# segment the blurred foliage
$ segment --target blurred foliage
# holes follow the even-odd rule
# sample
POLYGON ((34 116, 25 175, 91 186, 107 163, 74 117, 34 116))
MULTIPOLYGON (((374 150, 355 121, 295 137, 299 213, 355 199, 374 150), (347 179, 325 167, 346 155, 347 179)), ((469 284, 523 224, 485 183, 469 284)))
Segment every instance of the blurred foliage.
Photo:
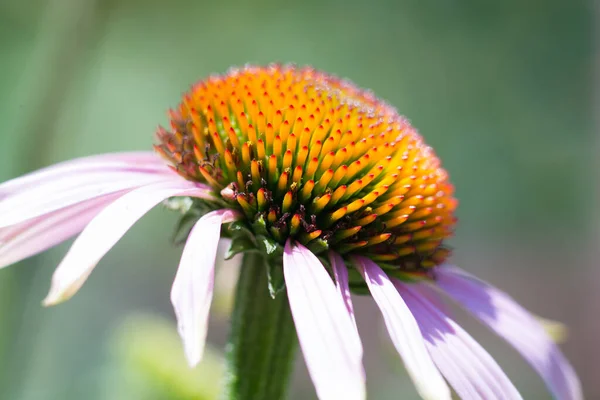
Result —
MULTIPOLYGON (((12 304, 11 299, 15 297, 14 291, 16 287, 15 282, 9 274, 6 277, 0 280, 0 321, 10 321, 15 312, 11 310, 12 304)), ((8 354, 6 354, 6 349, 8 349, 8 342, 11 338, 9 334, 12 333, 6 329, 0 329, 0 360, 8 358, 8 354)))
POLYGON ((205 351, 202 363, 196 369, 190 369, 184 357, 180 339, 173 327, 171 321, 152 315, 131 315, 116 331, 110 343, 112 347, 112 361, 107 367, 107 382, 102 390, 107 392, 103 399, 110 400, 208 400, 217 398, 224 369, 223 356, 208 346, 205 351))
MULTIPOLYGON (((555 259, 579 253, 589 234, 595 209, 592 187, 598 172, 594 170, 592 89, 593 59, 593 2, 582 0, 510 0, 499 2, 468 0, 381 0, 373 1, 345 0, 286 2, 272 0, 210 1, 176 0, 3 0, 0 4, 0 182, 54 162, 95 153, 150 148, 156 126, 166 122, 166 108, 176 105, 182 92, 198 79, 246 63, 292 62, 310 65, 350 79, 389 101, 411 120, 441 157, 457 188, 460 221, 455 241, 466 255, 487 249, 495 254, 518 254, 523 248, 555 259)), ((0 398, 24 400, 99 398, 104 379, 97 376, 105 353, 101 343, 112 335, 116 322, 133 310, 150 309, 169 314, 168 291, 181 250, 169 241, 177 216, 158 208, 137 224, 101 263, 79 295, 70 302, 52 310, 39 308, 53 268, 67 249, 64 245, 0 273, 0 398)), ((404 381, 387 377, 382 362, 367 368, 377 399, 394 398, 404 381)), ((560 271, 563 263, 537 261, 524 266, 536 272, 560 271)), ((215 324, 210 339, 222 344, 227 329, 215 324)), ((501 263, 503 273, 516 273, 517 284, 523 266, 501 263)), ((531 283, 537 288, 565 278, 551 277, 531 283)), ((309 383, 304 382, 298 399, 313 395, 309 383)), ((569 264, 574 281, 582 268, 575 262, 569 264)), ((548 307, 555 310, 558 298, 551 298, 548 307)), ((475 265, 481 273, 489 266, 475 265)), ((587 344, 573 340, 583 350, 587 344)))
MULTIPOLYGON (((241 258, 241 256, 237 256, 228 261, 223 261, 218 263, 219 266, 216 272, 214 286, 215 296, 213 299, 211 313, 217 313, 217 315, 228 316, 233 308, 235 297, 235 289, 239 273, 241 258), (223 264, 227 264, 226 268, 223 264)), ((221 240, 219 253, 224 255, 226 250, 229 246, 229 241, 226 239, 221 240)))
MULTIPOLYGON (((491 3, 468 1, 421 2, 417 1, 343 2, 306 2, 294 5, 272 1, 175 2, 148 1, 59 1, 22 3, 10 0, 2 13, 6 58, 3 109, 17 126, 18 135, 2 135, 25 149, 35 140, 47 145, 46 157, 51 161, 89 153, 149 147, 154 126, 164 121, 165 109, 175 104, 181 92, 206 75, 248 62, 263 63, 280 61, 311 65, 349 78, 390 101, 417 126, 442 157, 457 184, 462 222, 477 230, 501 230, 581 229, 585 213, 573 213, 574 194, 585 192, 592 154, 587 145, 592 136, 590 105, 591 4, 581 1, 510 1, 491 3)), ((584 196, 576 200, 581 208, 591 207, 584 196)), ((11 161, 3 158, 9 172, 11 161)))

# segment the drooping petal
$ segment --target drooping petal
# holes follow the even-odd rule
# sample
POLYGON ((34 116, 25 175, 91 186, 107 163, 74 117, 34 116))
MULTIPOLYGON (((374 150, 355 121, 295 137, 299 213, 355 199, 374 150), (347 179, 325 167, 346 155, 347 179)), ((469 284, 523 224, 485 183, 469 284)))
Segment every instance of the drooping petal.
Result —
POLYGON ((86 174, 92 172, 155 172, 170 175, 175 174, 166 165, 165 161, 163 160, 154 152, 142 151, 144 152, 134 152, 112 153, 96 155, 74 159, 43 168, 14 179, 4 182, 0 184, 0 200, 11 194, 66 176, 81 174, 86 174))
POLYGON ((11 226, 87 200, 138 187, 157 182, 168 181, 176 182, 183 179, 163 165, 159 164, 144 153, 137 155, 129 153, 121 156, 115 155, 98 156, 76 160, 50 167, 4 183, 0 185, 0 228, 11 226))
POLYGON ((422 398, 427 399, 451 399, 451 394, 449 389, 440 373, 434 364, 426 348, 421 332, 413 315, 393 284, 381 268, 370 259, 356 256, 354 260, 359 271, 363 276, 375 301, 382 312, 387 329, 394 345, 403 360, 407 370, 422 398))
POLYGON ((455 267, 446 266, 436 269, 437 286, 508 342, 522 355, 541 376, 556 398, 562 400, 577 400, 582 399, 582 395, 580 383, 572 367, 538 321, 527 311, 506 294, 494 287, 455 267))
POLYGON ((330 251, 328 255, 332 268, 338 293, 345 305, 356 329, 355 318, 349 285, 347 268, 341 256, 337 253, 330 251))
POLYGON ((75 241, 67 254, 54 273, 50 292, 44 301, 44 305, 53 305, 66 300, 76 293, 100 260, 130 228, 134 223, 152 208, 165 199, 174 196, 204 197, 209 195, 204 187, 199 187, 194 183, 180 179, 176 182, 166 182, 152 184, 130 191, 103 209, 87 226, 75 241))
POLYGON ((438 368, 453 387, 462 400, 508 400, 521 399, 520 395, 506 375, 492 357, 471 336, 427 299, 433 291, 421 283, 405 284, 398 281, 393 282, 417 321, 423 335, 427 349, 438 368))
POLYGON ((338 293, 331 278, 317 257, 302 245, 294 243, 289 239, 285 245, 283 261, 284 275, 289 301, 299 340, 308 370, 316 389, 319 399, 323 400, 354 399, 365 399, 365 377, 362 362, 362 347, 356 330, 345 305, 338 293))
POLYGON ((208 324, 209 311, 212 299, 214 282, 214 267, 220 235, 221 225, 236 219, 238 215, 235 211, 224 209, 211 212, 203 216, 194 226, 190 233, 183 251, 179 267, 171 291, 171 299, 178 322, 178 330, 184 344, 185 353, 190 366, 195 366, 201 361, 205 343, 208 324))
POLYGON ((58 210, 46 215, 39 217, 5 228, 0 228, 0 269, 46 250, 70 238, 83 230, 86 225, 105 207, 117 198, 125 193, 118 192, 90 200, 58 210))

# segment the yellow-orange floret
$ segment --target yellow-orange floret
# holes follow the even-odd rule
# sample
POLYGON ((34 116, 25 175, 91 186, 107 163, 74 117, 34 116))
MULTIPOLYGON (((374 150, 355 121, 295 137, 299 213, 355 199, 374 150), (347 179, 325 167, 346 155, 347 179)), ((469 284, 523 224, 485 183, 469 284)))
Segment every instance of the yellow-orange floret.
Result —
POLYGON ((174 169, 186 179, 207 183, 232 206, 243 211, 250 225, 260 218, 265 221, 268 233, 281 244, 290 236, 307 245, 318 241, 343 254, 354 253, 410 271, 428 268, 443 262, 449 253, 443 242, 452 233, 455 222, 454 211, 457 205, 448 176, 434 152, 410 124, 391 107, 368 92, 358 89, 350 83, 312 69, 274 65, 266 67, 245 67, 198 83, 186 94, 178 108, 170 112, 171 129, 159 129, 157 151, 169 160, 174 169))

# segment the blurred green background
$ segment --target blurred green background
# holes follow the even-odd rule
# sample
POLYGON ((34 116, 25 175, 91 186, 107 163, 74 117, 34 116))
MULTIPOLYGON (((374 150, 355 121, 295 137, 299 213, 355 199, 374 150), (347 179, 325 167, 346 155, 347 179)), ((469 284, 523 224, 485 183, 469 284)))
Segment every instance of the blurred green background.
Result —
MULTIPOLYGON (((166 122, 166 111, 194 81, 236 65, 279 61, 310 65, 350 79, 392 103, 413 122, 443 160, 458 190, 460 223, 452 244, 456 249, 453 262, 505 289, 535 313, 568 323, 569 337, 563 348, 581 376, 587 399, 600 398, 600 349, 597 345, 600 273, 597 267, 597 145, 593 83, 599 70, 594 45, 594 3, 581 0, 511 0, 496 2, 471 0, 321 1, 287 2, 270 0, 216 1, 67 0, 1 0, 0 13, 0 181, 68 158, 113 151, 151 148, 155 127, 166 122)), ((175 329, 168 294, 181 249, 171 245, 170 238, 177 217, 159 207, 138 223, 100 264, 81 292, 71 302, 49 310, 40 307, 53 270, 68 247, 68 243, 0 272, 0 399, 18 400, 123 399, 214 399, 214 380, 200 379, 220 373, 219 353, 228 332, 226 305, 212 315, 209 339, 215 346, 214 359, 205 362, 202 370, 186 375, 180 346, 173 344, 175 329)), ((371 399, 417 398, 387 339, 371 300, 358 298, 358 324, 365 342, 367 375, 371 399)), ((459 319, 492 352, 527 399, 549 399, 540 379, 509 347, 468 318, 459 319)), ((314 399, 315 394, 300 356, 292 389, 292 399, 314 399)), ((224 265, 223 272, 233 276, 235 265, 224 265)), ((221 294, 227 300, 227 282, 221 294)))

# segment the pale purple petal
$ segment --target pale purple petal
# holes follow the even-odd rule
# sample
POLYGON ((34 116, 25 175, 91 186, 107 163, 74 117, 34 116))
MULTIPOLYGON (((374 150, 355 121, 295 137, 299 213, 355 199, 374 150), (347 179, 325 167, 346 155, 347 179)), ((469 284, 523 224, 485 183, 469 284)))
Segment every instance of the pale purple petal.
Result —
POLYGON ((299 340, 308 370, 320 400, 358 399, 366 399, 364 370, 362 364, 362 346, 353 322, 342 299, 338 294, 331 278, 317 257, 302 245, 293 243, 290 238, 285 245, 283 261, 284 275, 288 297, 299 340))
POLYGON ((106 206, 125 193, 118 192, 90 200, 58 210, 48 214, 5 228, 0 228, 0 269, 39 253, 72 237, 83 230, 86 225, 106 206))
POLYGON ((45 169, 4 183, 0 185, 0 228, 11 226, 87 200, 100 197, 125 190, 129 190, 156 182, 175 182, 184 180, 163 164, 146 160, 149 156, 143 153, 142 155, 102 156, 91 157, 72 161, 45 169))
POLYGON ((372 296, 382 313, 389 334, 395 347, 402 358, 409 374, 422 398, 427 399, 451 399, 450 391, 443 378, 433 362, 426 348, 422 335, 415 319, 411 312, 393 284, 381 268, 370 259, 356 256, 354 260, 359 271, 363 276, 368 286, 372 296))
POLYGON ((76 240, 63 260, 54 273, 50 292, 44 301, 44 305, 53 305, 68 299, 79 289, 100 260, 130 228, 134 223, 156 205, 167 198, 175 196, 206 197, 207 193, 205 187, 199 187, 193 183, 182 179, 176 182, 158 183, 142 187, 127 193, 103 209, 87 226, 76 240))
POLYGON ((447 266, 436 269, 437 286, 454 299, 513 346, 532 366, 541 376, 556 398, 560 400, 578 400, 583 398, 580 383, 572 367, 538 321, 527 311, 506 294, 492 286, 457 268, 447 266))
POLYGON ((329 260, 331 264, 335 280, 338 293, 345 305, 356 329, 355 318, 349 285, 347 268, 341 256, 333 251, 329 251, 329 260))
POLYGON ((7 181, 0 184, 0 200, 10 194, 18 192, 28 188, 36 186, 55 179, 76 174, 86 174, 92 172, 136 172, 157 173, 171 175, 176 174, 168 168, 165 161, 154 152, 139 152, 111 153, 78 158, 63 162, 31 172, 18 178, 7 181))
POLYGON ((171 299, 178 322, 178 330, 184 344, 185 353, 190 366, 195 366, 201 361, 204 349, 208 324, 209 311, 213 295, 215 261, 220 237, 221 225, 239 217, 235 211, 225 209, 211 212, 203 216, 195 225, 190 233, 183 251, 179 267, 171 291, 171 299))
POLYGON ((434 292, 422 283, 405 284, 398 281, 393 282, 414 316, 421 330, 428 350, 436 365, 461 398, 465 400, 513 400, 522 398, 514 386, 493 358, 465 331, 427 299, 434 292))
POLYGON ((414 286, 414 290, 418 290, 421 296, 423 297, 437 309, 443 314, 449 317, 452 317, 452 311, 442 297, 442 295, 439 291, 431 290, 424 290, 428 288, 427 285, 421 284, 414 286), (422 291, 421 288, 425 288, 422 291))

